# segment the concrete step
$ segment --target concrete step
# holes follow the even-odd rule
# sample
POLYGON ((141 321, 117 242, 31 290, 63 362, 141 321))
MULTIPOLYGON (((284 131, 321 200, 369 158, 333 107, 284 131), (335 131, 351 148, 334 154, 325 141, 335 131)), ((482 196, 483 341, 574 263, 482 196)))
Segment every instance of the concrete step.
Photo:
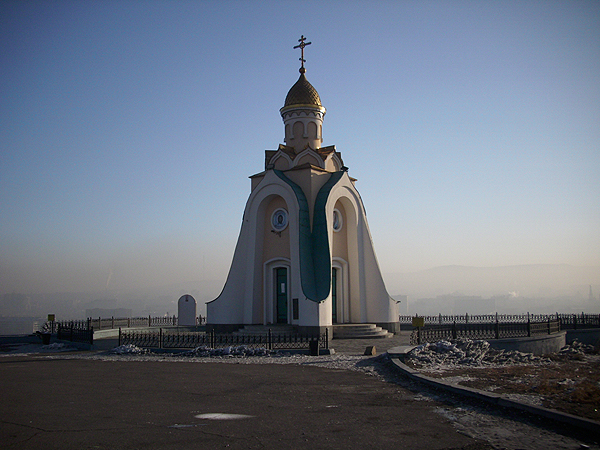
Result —
POLYGON ((342 334, 334 334, 333 339, 362 339, 377 338, 375 339, 382 338, 389 338, 393 337, 393 333, 390 333, 386 330, 376 330, 378 331, 364 332, 366 333, 342 334))
POLYGON ((333 325, 333 339, 368 339, 391 338, 393 334, 373 324, 345 324, 341 325, 333 325))
POLYGON ((234 335, 268 335, 270 329, 272 335, 293 335, 297 333, 296 328, 290 325, 269 325, 265 326, 261 325, 246 325, 245 327, 231 334, 234 335))
POLYGON ((346 324, 333 325, 333 331, 338 332, 336 331, 344 332, 348 331, 349 332, 357 332, 364 331, 373 330, 377 328, 382 329, 373 323, 358 323, 354 324, 354 323, 350 324, 346 323, 346 324))

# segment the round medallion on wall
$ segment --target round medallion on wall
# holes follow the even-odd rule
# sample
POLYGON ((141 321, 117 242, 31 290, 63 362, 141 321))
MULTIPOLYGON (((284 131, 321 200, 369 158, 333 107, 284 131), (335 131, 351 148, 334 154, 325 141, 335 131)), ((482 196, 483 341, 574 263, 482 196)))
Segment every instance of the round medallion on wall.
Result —
POLYGON ((343 223, 342 215, 338 209, 334 209, 333 214, 333 228, 335 232, 339 232, 341 230, 343 223))
POLYGON ((283 231, 287 227, 288 223, 288 214, 286 210, 282 208, 279 208, 274 211, 272 216, 271 221, 272 226, 275 231, 283 231))

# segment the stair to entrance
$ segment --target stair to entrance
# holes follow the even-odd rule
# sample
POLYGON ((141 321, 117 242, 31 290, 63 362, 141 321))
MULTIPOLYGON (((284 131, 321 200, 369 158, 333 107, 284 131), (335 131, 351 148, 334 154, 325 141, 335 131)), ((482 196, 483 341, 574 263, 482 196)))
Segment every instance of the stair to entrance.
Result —
POLYGON ((373 324, 341 324, 339 325, 333 325, 333 339, 372 339, 389 338, 393 337, 393 334, 382 328, 373 324))
POLYGON ((268 335, 270 329, 271 331, 271 335, 283 335, 290 336, 296 334, 297 332, 296 328, 292 325, 278 324, 271 325, 247 325, 239 330, 232 333, 233 335, 240 336, 263 335, 268 335))

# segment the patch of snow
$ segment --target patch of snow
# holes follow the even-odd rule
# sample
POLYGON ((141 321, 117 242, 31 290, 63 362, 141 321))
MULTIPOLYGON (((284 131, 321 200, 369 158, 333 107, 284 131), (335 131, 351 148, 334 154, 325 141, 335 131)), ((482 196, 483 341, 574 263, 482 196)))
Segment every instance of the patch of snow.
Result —
POLYGON ((407 360, 429 368, 434 368, 464 366, 476 367, 489 366, 503 366, 521 364, 545 363, 550 361, 546 358, 538 357, 532 354, 515 351, 500 350, 492 348, 489 342, 481 340, 460 339, 452 342, 444 340, 434 343, 423 344, 413 349, 407 356, 407 360))
POLYGON ((246 419, 255 417, 255 416, 240 414, 216 413, 204 413, 206 414, 201 414, 194 416, 199 419, 210 420, 235 420, 246 419))
POLYGON ((272 353, 265 348, 253 348, 243 345, 235 347, 231 346, 227 347, 214 349, 205 346, 196 348, 182 354, 183 356, 192 357, 220 357, 218 356, 237 357, 262 356, 268 356, 272 353))
POLYGON ((29 355, 43 353, 57 353, 77 351, 79 349, 64 343, 53 343, 48 345, 36 344, 12 344, 6 347, 10 349, 7 351, 3 351, 0 355, 1 356, 29 355))
POLYGON ((138 355, 148 353, 148 351, 132 344, 125 344, 127 345, 122 345, 112 349, 110 353, 118 355, 138 355))
POLYGON ((559 352, 559 354, 566 355, 586 355, 598 353, 596 349, 593 345, 584 344, 576 340, 570 344, 563 347, 559 352))

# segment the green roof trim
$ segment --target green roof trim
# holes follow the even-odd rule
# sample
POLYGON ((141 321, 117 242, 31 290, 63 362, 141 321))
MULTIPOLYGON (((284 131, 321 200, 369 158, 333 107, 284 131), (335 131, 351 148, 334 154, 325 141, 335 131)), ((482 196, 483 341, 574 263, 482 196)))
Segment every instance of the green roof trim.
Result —
POLYGON ((328 181, 322 186, 317 195, 314 211, 313 228, 311 233, 308 201, 302 189, 282 172, 274 169, 275 174, 291 187, 295 194, 299 205, 299 249, 301 280, 301 284, 304 295, 311 301, 320 302, 328 297, 331 285, 331 262, 325 206, 331 189, 336 185, 343 175, 342 171, 332 173, 328 181))

